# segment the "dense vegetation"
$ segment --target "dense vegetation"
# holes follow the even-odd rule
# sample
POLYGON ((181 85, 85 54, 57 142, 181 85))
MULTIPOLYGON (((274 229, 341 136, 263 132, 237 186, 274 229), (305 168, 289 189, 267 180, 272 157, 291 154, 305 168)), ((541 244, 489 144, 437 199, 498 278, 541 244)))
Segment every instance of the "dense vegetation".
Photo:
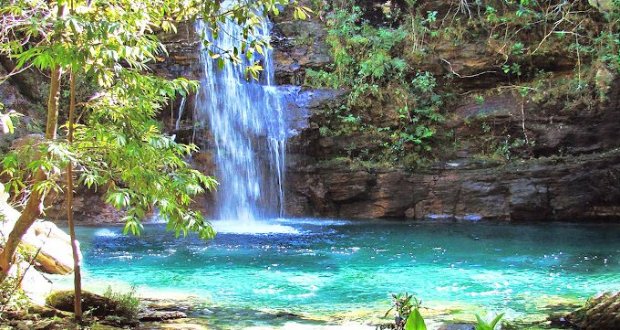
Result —
MULTIPOLYGON (((391 2, 371 1, 360 4, 354 1, 314 2, 315 8, 325 19, 328 29, 327 41, 331 48, 334 65, 324 70, 307 70, 305 84, 314 87, 344 88, 350 91, 343 107, 333 109, 321 131, 322 136, 351 135, 361 131, 379 140, 375 150, 358 150, 349 156, 356 159, 378 162, 402 163, 409 166, 445 155, 458 148, 460 138, 448 123, 451 119, 453 106, 469 99, 471 103, 484 104, 486 94, 514 93, 523 103, 531 101, 542 103, 552 99, 566 99, 563 110, 587 111, 604 98, 608 82, 604 72, 617 74, 620 70, 620 1, 608 1, 603 8, 595 8, 586 1, 444 1, 433 3, 425 1, 408 0, 391 2), (452 63, 452 58, 460 59, 459 63, 452 63)), ((469 125, 480 125, 478 143, 484 146, 483 154, 506 160, 514 156, 531 157, 530 147, 537 142, 529 137, 524 122, 521 132, 512 132, 497 127, 481 118, 469 125)), ((522 121, 529 115, 523 111, 522 121)))

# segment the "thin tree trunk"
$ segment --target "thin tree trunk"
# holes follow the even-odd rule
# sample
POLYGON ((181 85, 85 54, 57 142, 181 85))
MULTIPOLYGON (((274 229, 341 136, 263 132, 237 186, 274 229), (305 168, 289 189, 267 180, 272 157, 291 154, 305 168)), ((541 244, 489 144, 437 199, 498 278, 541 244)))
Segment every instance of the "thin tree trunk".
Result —
MULTIPOLYGON (((5 280, 12 265, 15 253, 22 237, 40 215, 43 210, 44 193, 33 189, 29 197, 25 207, 10 233, 5 244, 4 248, 0 253, 0 284, 5 280)), ((47 112, 46 134, 45 135, 46 140, 54 140, 56 137, 58 114, 58 103, 60 95, 60 90, 62 71, 61 66, 54 66, 51 71, 50 85, 47 112)), ((47 178, 45 173, 39 169, 35 174, 33 184, 41 182, 47 178)), ((63 16, 65 5, 61 5, 58 9, 57 15, 59 19, 63 16)))
MULTIPOLYGON (((73 190, 74 186, 73 181, 73 165, 70 159, 67 166, 67 216, 71 242, 72 252, 74 264, 74 314, 77 322, 81 322, 83 317, 82 308, 81 273, 81 257, 79 247, 79 243, 76 238, 74 221, 73 202, 73 190)), ((70 99, 68 121, 68 138, 69 148, 73 144, 75 117, 76 101, 75 70, 72 66, 70 70, 70 99)), ((75 11, 75 5, 74 0, 70 0, 70 13, 73 15, 75 11)))
MULTIPOLYGON (((81 284, 81 258, 79 248, 79 244, 76 238, 73 214, 73 165, 70 160, 67 167, 67 188, 66 192, 67 212, 67 216, 71 242, 74 264, 74 308, 75 318, 78 322, 82 322, 81 284)), ((68 140, 70 146, 73 142, 75 108, 75 76, 72 68, 70 75, 70 100, 68 124, 68 140)))
POLYGON ((62 70, 60 66, 58 66, 52 69, 50 80, 50 94, 48 100, 47 109, 47 114, 46 131, 45 138, 48 140, 55 140, 57 135, 58 121, 58 114, 59 112, 58 107, 60 95, 60 90, 62 70))

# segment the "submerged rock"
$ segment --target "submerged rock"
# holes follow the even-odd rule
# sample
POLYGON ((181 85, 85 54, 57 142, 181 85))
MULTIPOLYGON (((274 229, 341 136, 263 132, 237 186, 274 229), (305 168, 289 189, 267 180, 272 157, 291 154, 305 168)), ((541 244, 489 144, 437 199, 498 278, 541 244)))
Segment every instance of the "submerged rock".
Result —
POLYGON ((475 328, 475 326, 471 324, 444 324, 446 325, 442 325, 438 330, 474 330, 475 328))

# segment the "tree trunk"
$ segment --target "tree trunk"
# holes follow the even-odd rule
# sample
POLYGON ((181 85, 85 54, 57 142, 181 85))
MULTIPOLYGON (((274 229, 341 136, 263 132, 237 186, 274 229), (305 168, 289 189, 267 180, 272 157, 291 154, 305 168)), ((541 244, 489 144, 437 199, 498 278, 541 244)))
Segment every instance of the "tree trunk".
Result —
MULTIPOLYGON (((14 261, 14 256, 21 239, 37 218, 43 211, 43 203, 45 196, 45 192, 40 192, 33 189, 29 197, 25 207, 10 233, 5 244, 4 248, 0 253, 0 284, 5 280, 14 261)), ((58 124, 58 106, 60 94, 62 68, 58 65, 54 65, 51 70, 48 104, 47 105, 46 140, 52 140, 56 139, 58 124)), ((35 174, 32 186, 43 181, 47 178, 45 173, 40 168, 35 174)), ((57 18, 61 19, 64 14, 65 5, 59 5, 57 12, 57 18)), ((55 34, 59 37, 60 33, 55 34)))
POLYGON ((57 134, 58 122, 58 106, 60 94, 60 88, 61 78, 62 72, 60 67, 55 67, 57 68, 52 69, 50 80, 51 80, 50 87, 50 94, 48 100, 47 109, 48 109, 47 113, 46 132, 45 136, 47 140, 52 140, 56 139, 57 134))
MULTIPOLYGON (((66 189, 67 215, 69 229, 73 256, 74 264, 74 310, 75 318, 78 322, 82 321, 81 265, 81 258, 79 250, 79 245, 75 233, 73 205, 73 165, 70 160, 67 166, 67 185, 66 189)), ((75 109, 75 76, 72 68, 70 75, 70 100, 68 124, 68 140, 70 146, 73 142, 74 123, 75 109)))
MULTIPOLYGON (((8 237, 0 254, 0 284, 4 281, 13 263, 13 258, 22 237, 41 213, 43 197, 39 192, 33 190, 24 209, 15 224, 8 237)), ((45 180, 46 177, 43 171, 38 170, 35 176, 34 182, 39 182, 45 180)))

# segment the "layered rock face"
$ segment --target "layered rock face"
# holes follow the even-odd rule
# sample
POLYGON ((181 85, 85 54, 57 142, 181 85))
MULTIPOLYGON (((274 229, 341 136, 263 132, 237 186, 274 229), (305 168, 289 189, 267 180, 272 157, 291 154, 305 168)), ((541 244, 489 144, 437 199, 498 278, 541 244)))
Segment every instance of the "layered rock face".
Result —
MULTIPOLYGON (((533 156, 505 161, 480 157, 470 150, 479 147, 474 139, 465 140, 461 148, 424 168, 412 169, 385 166, 373 167, 351 160, 346 155, 361 149, 371 150, 375 144, 372 134, 356 133, 348 136, 322 137, 319 132, 324 108, 338 99, 338 93, 323 91, 306 91, 312 99, 306 129, 291 140, 287 179, 287 209, 290 215, 348 218, 394 218, 479 220, 484 219, 519 220, 554 220, 617 219, 620 214, 620 108, 619 103, 620 80, 616 79, 610 90, 609 99, 598 109, 559 115, 535 104, 530 104, 526 124, 529 138, 538 142, 528 150, 533 156)), ((485 119, 519 134, 522 122, 519 102, 509 96, 500 95, 486 99, 482 104, 465 104, 455 109, 458 115, 451 124, 465 137, 481 134, 466 124, 467 119, 484 111, 485 119)))
POLYGON ((440 167, 422 172, 393 169, 376 170, 351 167, 348 163, 318 166, 311 162, 299 163, 289 168, 287 203, 289 214, 301 216, 307 215, 346 218, 395 218, 476 220, 485 219, 518 220, 572 220, 616 218, 620 211, 618 204, 620 197, 617 178, 620 173, 620 150, 615 150, 605 153, 566 158, 533 160, 498 166, 480 163, 454 162, 440 163, 440 167))
MULTIPOLYGON (((444 140, 432 159, 425 166, 409 167, 396 162, 392 164, 359 161, 380 152, 382 141, 372 132, 362 130, 327 136, 320 129, 329 124, 329 112, 345 102, 347 91, 303 89, 291 109, 301 106, 307 109, 298 135, 290 139, 287 175, 287 210, 289 215, 347 218, 451 219, 472 220, 489 219, 522 221, 545 220, 575 221, 596 219, 617 220, 620 216, 620 80, 617 73, 593 63, 589 73, 600 89, 600 94, 581 98, 571 94, 562 81, 574 72, 576 58, 562 50, 551 50, 536 58, 533 66, 545 69, 548 73, 542 93, 525 97, 509 88, 503 89, 497 86, 508 85, 505 77, 496 73, 498 61, 488 49, 494 45, 482 42, 461 44, 439 43, 420 68, 438 76, 458 72, 461 77, 452 83, 464 95, 478 93, 485 96, 475 101, 468 97, 457 98, 442 110, 449 116, 440 129, 452 131, 453 143, 444 140), (527 148, 515 145, 515 138, 529 142, 527 148), (490 153, 488 141, 495 140, 490 153)), ((281 83, 295 83, 303 80, 303 70, 330 65, 324 60, 329 54, 324 43, 327 32, 319 17, 310 22, 299 23, 284 17, 275 26, 279 62, 277 74, 281 83), (301 43, 309 34, 315 37, 308 43, 301 43)), ((377 127, 387 126, 394 116, 390 101, 385 101, 380 105, 371 107, 368 112, 358 114, 364 121, 377 127)), ((423 2, 436 9, 442 3, 423 2)))

